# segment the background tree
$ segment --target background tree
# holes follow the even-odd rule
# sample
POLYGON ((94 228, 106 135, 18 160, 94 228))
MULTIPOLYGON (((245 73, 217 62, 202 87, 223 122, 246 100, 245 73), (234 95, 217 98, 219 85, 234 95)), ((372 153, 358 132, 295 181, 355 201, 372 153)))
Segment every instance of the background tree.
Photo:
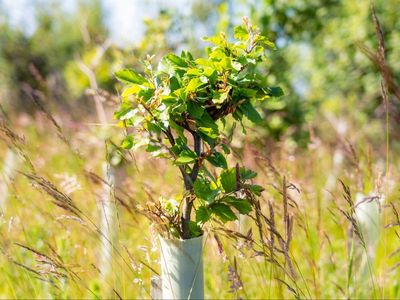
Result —
POLYGON ((48 104, 54 105, 54 101, 66 107, 71 107, 71 94, 66 86, 63 71, 66 64, 84 50, 104 41, 107 35, 107 30, 104 25, 103 14, 100 1, 78 1, 77 6, 77 11, 75 15, 69 14, 62 10, 57 2, 49 6, 35 6, 37 27, 31 35, 11 26, 7 20, 1 25, 2 29, 0 35, 0 62, 3 66, 0 71, 0 77, 5 79, 6 84, 3 88, 7 93, 6 101, 15 108, 29 112, 36 109, 26 94, 28 88, 42 92, 50 99, 48 104))

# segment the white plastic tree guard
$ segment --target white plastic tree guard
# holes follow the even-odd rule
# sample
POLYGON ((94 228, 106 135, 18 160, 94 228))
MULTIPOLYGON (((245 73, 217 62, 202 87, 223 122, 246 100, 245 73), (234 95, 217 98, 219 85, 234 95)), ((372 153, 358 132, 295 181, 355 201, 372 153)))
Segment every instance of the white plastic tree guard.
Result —
POLYGON ((377 194, 365 195, 361 193, 357 193, 355 198, 355 214, 364 243, 366 248, 361 247, 359 240, 356 240, 357 244, 354 248, 354 256, 355 260, 353 264, 356 268, 356 274, 363 280, 367 280, 370 276, 370 268, 373 264, 375 259, 376 250, 381 233, 381 208, 384 204, 384 197, 381 197, 377 194))
POLYGON ((202 237, 185 240, 171 239, 165 239, 160 236, 161 267, 162 295, 163 299, 204 299, 203 265, 202 252, 202 237))
POLYGON ((101 237, 101 246, 100 269, 101 275, 104 279, 108 276, 112 262, 112 256, 113 244, 115 240, 116 236, 116 230, 115 226, 116 220, 114 203, 113 198, 113 188, 115 185, 115 175, 112 167, 108 170, 107 164, 103 162, 103 174, 106 182, 103 184, 103 188, 100 206, 101 214, 101 225, 100 229, 102 234, 101 237))
POLYGON ((1 211, 5 211, 9 195, 9 191, 8 190, 9 186, 15 175, 17 167, 18 161, 18 156, 16 152, 11 149, 8 149, 5 156, 4 163, 1 174, 0 175, 0 207, 1 211))

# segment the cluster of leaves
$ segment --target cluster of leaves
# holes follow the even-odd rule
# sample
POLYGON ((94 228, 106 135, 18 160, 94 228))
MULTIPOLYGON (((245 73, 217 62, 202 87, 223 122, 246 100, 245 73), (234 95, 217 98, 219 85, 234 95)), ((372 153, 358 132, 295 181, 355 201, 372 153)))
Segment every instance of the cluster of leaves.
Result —
POLYGON ((206 222, 214 215, 223 222, 236 220, 237 216, 232 209, 236 210, 239 214, 249 214, 252 210, 252 201, 254 195, 259 196, 263 190, 261 186, 250 183, 250 180, 256 177, 256 173, 243 167, 230 168, 222 171, 216 182, 211 181, 206 177, 199 176, 194 185, 194 192, 200 203, 196 210, 196 224, 201 226, 206 222))
MULTIPOLYGON (((206 176, 202 171, 193 185, 193 195, 197 201, 195 209, 195 220, 190 220, 189 225, 191 238, 202 235, 202 228, 210 219, 214 219, 224 223, 238 219, 238 214, 247 214, 251 213, 255 200, 255 196, 260 196, 264 189, 260 186, 252 183, 250 181, 258 175, 256 173, 238 165, 234 168, 230 168, 223 170, 217 178, 206 176)), ((182 236, 179 212, 180 202, 173 198, 167 199, 160 196, 159 203, 150 209, 153 214, 150 219, 155 220, 154 215, 158 215, 161 222, 161 228, 166 228, 171 235, 178 238, 182 236)))
MULTIPOLYGON (((235 43, 231 43, 223 33, 217 36, 204 38, 214 46, 206 48, 207 57, 195 59, 190 52, 183 51, 180 56, 170 53, 163 57, 155 69, 152 64, 152 57, 148 56, 145 62, 145 74, 142 75, 130 69, 124 69, 115 73, 116 77, 127 86, 122 94, 123 103, 114 116, 121 121, 121 125, 134 128, 134 134, 126 137, 122 143, 122 147, 130 150, 143 146, 155 156, 169 158, 179 167, 183 177, 186 191, 204 202, 196 210, 197 225, 202 225, 214 214, 225 222, 236 218, 231 208, 235 208, 241 213, 248 213, 251 209, 249 200, 238 198, 232 194, 248 186, 245 181, 255 177, 255 173, 242 169, 236 173, 237 168, 229 169, 226 158, 230 151, 228 142, 223 133, 227 126, 226 117, 230 115, 243 126, 243 116, 255 123, 261 122, 262 118, 252 104, 251 101, 262 101, 282 94, 281 88, 265 86, 265 79, 257 73, 256 66, 266 60, 265 49, 275 47, 267 38, 259 34, 258 29, 245 19, 243 26, 236 27, 234 31, 235 43), (206 161, 213 166, 224 169, 217 179, 208 170, 206 161), (192 148, 188 139, 190 135, 194 138, 192 148)), ((260 189, 251 185, 249 192, 259 193, 260 189)))

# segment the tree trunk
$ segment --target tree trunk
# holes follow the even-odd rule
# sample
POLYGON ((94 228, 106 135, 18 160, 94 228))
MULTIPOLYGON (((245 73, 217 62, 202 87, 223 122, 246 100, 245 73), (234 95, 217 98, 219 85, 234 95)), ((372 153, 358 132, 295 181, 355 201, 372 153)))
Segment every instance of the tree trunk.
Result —
MULTIPOLYGON (((200 167, 200 162, 196 161, 192 169, 190 176, 184 176, 185 196, 183 206, 181 221, 182 231, 182 239, 190 239, 190 221, 192 208, 195 197, 193 189, 193 185, 198 175, 200 167)), ((201 139, 199 135, 195 132, 192 132, 194 144, 194 150, 199 158, 200 158, 202 150, 201 139)))

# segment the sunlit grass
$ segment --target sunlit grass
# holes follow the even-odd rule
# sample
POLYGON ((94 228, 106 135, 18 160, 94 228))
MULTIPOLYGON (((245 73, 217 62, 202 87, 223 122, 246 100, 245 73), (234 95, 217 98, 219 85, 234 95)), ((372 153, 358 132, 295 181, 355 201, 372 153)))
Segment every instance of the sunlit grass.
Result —
MULTIPOLYGON (((325 146, 321 140, 317 147, 304 151, 293 151, 280 144, 281 151, 255 152, 246 151, 242 154, 247 166, 259 172, 258 183, 266 187, 261 204, 262 211, 269 217, 268 200, 273 204, 277 231, 284 233, 282 183, 283 176, 287 177, 287 193, 290 198, 288 212, 294 219, 289 255, 296 274, 295 278, 266 258, 258 245, 246 245, 243 240, 227 238, 214 222, 205 233, 205 296, 212 298, 295 298, 381 298, 384 292, 385 297, 395 298, 400 296, 398 258, 399 253, 390 255, 399 247, 399 237, 395 226, 385 229, 382 221, 396 222, 394 211, 386 205, 391 201, 398 208, 398 184, 394 179, 399 177, 398 170, 390 168, 390 192, 382 207, 380 233, 371 263, 371 272, 366 276, 361 276, 350 250, 353 241, 353 249, 365 254, 356 237, 351 238, 352 226, 340 210, 349 211, 340 182, 336 179, 333 187, 326 190, 327 180, 333 169, 335 147, 325 146), (234 287, 232 280, 236 275, 241 285, 234 287), (222 250, 217 245, 215 233, 222 242, 222 250), (237 271, 232 271, 236 259, 237 271), (377 288, 371 288, 373 281, 377 288)), ((150 298, 150 278, 155 274, 148 266, 159 272, 157 237, 150 229, 148 221, 142 216, 130 213, 117 202, 118 218, 115 228, 117 236, 109 275, 102 277, 99 272, 101 244, 100 234, 97 230, 100 223, 99 197, 102 191, 102 184, 96 184, 85 175, 89 171, 102 176, 101 167, 105 157, 102 143, 83 145, 80 150, 82 158, 77 157, 67 145, 61 143, 52 130, 40 132, 31 127, 25 131, 26 144, 23 149, 31 159, 37 173, 52 182, 58 187, 62 186, 62 174, 76 175, 81 187, 69 195, 87 218, 81 222, 73 218, 70 213, 54 205, 50 196, 34 187, 25 176, 18 172, 10 189, 10 197, 0 225, 2 255, 0 261, 0 296, 4 298, 111 298, 150 298), (59 256, 66 269, 56 269, 67 276, 56 275, 49 265, 41 263, 40 256, 16 244, 21 244, 52 257, 59 256)), ((144 206, 150 195, 155 198, 181 193, 180 179, 165 162, 150 160, 144 153, 137 153, 135 164, 127 165, 127 178, 123 187, 131 199, 144 206)), ((367 194, 379 191, 382 176, 377 152, 363 150, 371 147, 361 137, 351 153, 348 146, 340 144, 336 145, 343 152, 344 161, 335 177, 341 179, 350 189, 354 201, 356 192, 367 194)), ((250 218, 245 217, 239 231, 246 236, 252 228, 252 239, 259 242, 258 229, 250 218)), ((279 250, 275 258, 287 270, 287 264, 279 250)), ((32 172, 22 163, 18 170, 28 173, 32 172)), ((2 142, 0 153, 6 153, 6 145, 2 142)), ((227 228, 239 230, 238 224, 234 223, 227 228)), ((392 166, 397 161, 393 157, 392 166)), ((271 234, 265 231, 267 237, 271 234)))

